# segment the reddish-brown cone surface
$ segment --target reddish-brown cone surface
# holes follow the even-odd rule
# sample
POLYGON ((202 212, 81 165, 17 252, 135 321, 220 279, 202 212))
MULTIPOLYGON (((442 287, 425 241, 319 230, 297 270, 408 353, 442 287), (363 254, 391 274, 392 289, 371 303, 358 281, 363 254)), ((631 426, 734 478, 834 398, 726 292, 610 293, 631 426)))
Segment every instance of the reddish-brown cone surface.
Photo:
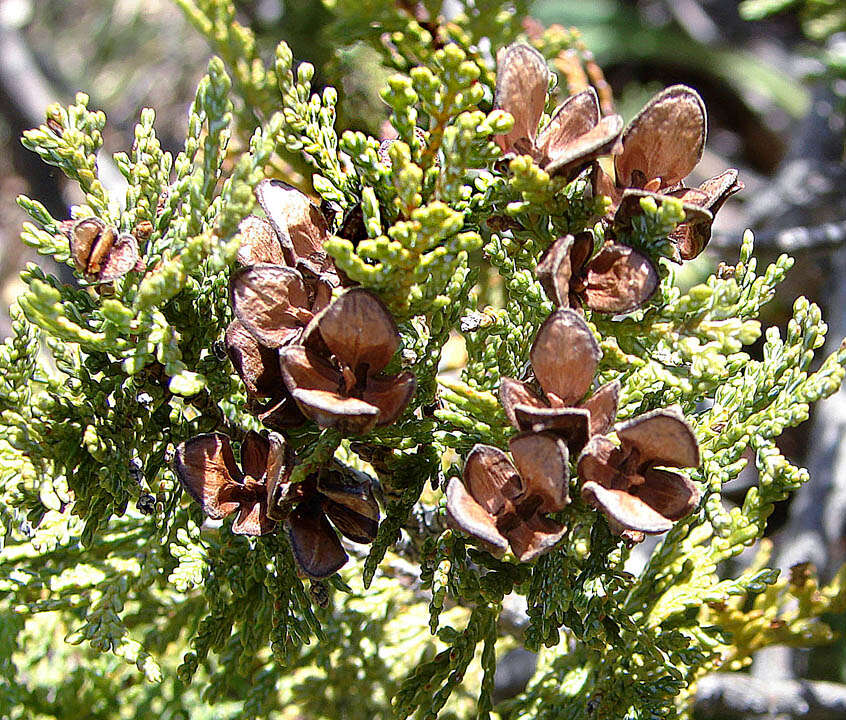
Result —
POLYGON ((255 536, 271 533, 282 522, 298 565, 304 574, 317 579, 330 576, 344 565, 348 558, 337 532, 355 542, 368 543, 375 539, 378 527, 379 509, 372 492, 370 478, 334 461, 306 477, 302 483, 289 482, 295 462, 282 437, 272 433, 269 439, 250 431, 241 446, 243 472, 236 464, 228 436, 217 433, 199 435, 181 444, 175 453, 174 468, 182 486, 211 519, 222 519, 236 512, 232 533, 255 536))
POLYGON ((538 432, 545 431, 553 432, 565 440, 571 453, 577 454, 593 434, 606 432, 615 418, 620 384, 616 381, 603 385, 586 401, 579 403, 590 388, 601 354, 598 344, 581 315, 573 309, 561 309, 554 312, 540 328, 530 352, 530 359, 534 374, 543 392, 543 397, 535 392, 529 384, 503 376, 500 385, 500 399, 508 419, 518 430, 538 432))
POLYGON ((410 371, 388 376, 382 373, 399 346, 400 338, 395 322, 385 307, 375 295, 361 288, 354 288, 344 293, 316 316, 305 331, 302 343, 283 348, 280 353, 281 370, 286 385, 303 413, 323 427, 336 427, 348 434, 360 434, 395 421, 410 401, 416 386, 415 377, 410 371))
POLYGON ((91 283, 105 283, 112 282, 138 267, 140 259, 138 245, 134 236, 130 234, 119 234, 116 228, 109 226, 99 218, 89 217, 80 220, 73 224, 68 233, 71 257, 77 270, 91 283))
POLYGON ((222 519, 237 512, 232 528, 232 533, 255 536, 266 534, 274 530, 276 523, 267 516, 267 474, 270 445, 267 439, 250 430, 241 446, 243 472, 236 464, 228 436, 218 433, 199 435, 179 445, 174 456, 174 470, 183 487, 194 500, 198 502, 207 516, 213 519, 222 519))
POLYGON ((691 259, 702 251, 710 238, 713 216, 729 196, 742 188, 735 170, 728 170, 710 179, 698 188, 687 188, 681 183, 693 170, 701 158, 706 141, 707 117, 704 104, 697 91, 682 85, 674 85, 655 95, 625 129, 621 138, 621 152, 614 157, 614 180, 596 166, 594 173, 595 193, 610 196, 615 228, 628 228, 633 217, 641 214, 640 198, 653 197, 659 204, 666 196, 682 200, 685 218, 671 236, 676 243, 679 259, 691 259))
POLYGON ((565 442, 551 433, 527 433, 513 437, 509 444, 514 463, 499 449, 485 445, 476 445, 466 459, 462 480, 452 478, 447 488, 447 510, 452 523, 464 532, 478 540, 491 553, 500 558, 509 547, 520 561, 528 562, 551 550, 563 536, 566 530, 563 525, 545 516, 563 509, 568 503, 569 454, 565 442))
POLYGON ((300 483, 289 483, 290 472, 293 468, 294 458, 288 454, 270 476, 268 490, 270 517, 282 522, 299 568, 309 577, 318 579, 330 576, 343 566, 348 558, 337 533, 355 542, 370 543, 375 539, 378 528, 379 510, 372 491, 370 478, 335 461, 308 476, 300 483))
POLYGON ((549 174, 572 178, 583 168, 600 156, 610 154, 618 141, 623 125, 622 119, 616 114, 602 118, 596 92, 591 88, 570 97, 556 110, 542 131, 538 135, 538 126, 543 113, 550 74, 546 61, 540 53, 525 44, 513 44, 500 51, 497 57, 497 77, 494 107, 510 112, 514 119, 512 131, 494 138, 507 156, 527 154, 549 174))
POLYGON ((568 235, 558 239, 547 249, 537 266, 536 273, 548 297, 559 307, 580 310, 583 303, 592 310, 609 314, 616 314, 629 312, 639 307, 653 295, 658 285, 658 272, 647 257, 628 246, 607 242, 597 254, 591 258, 593 243, 591 233, 581 233, 575 236, 568 235))
POLYGON ((582 484, 581 495, 586 502, 605 513, 613 531, 635 541, 643 540, 643 534, 665 533, 675 522, 691 513, 699 502, 700 494, 695 484, 686 476, 662 468, 698 467, 700 460, 698 444, 691 429, 677 408, 669 408, 650 412, 614 426, 621 445, 615 445, 608 437, 600 435, 593 437, 583 451, 578 462, 578 471, 582 484))

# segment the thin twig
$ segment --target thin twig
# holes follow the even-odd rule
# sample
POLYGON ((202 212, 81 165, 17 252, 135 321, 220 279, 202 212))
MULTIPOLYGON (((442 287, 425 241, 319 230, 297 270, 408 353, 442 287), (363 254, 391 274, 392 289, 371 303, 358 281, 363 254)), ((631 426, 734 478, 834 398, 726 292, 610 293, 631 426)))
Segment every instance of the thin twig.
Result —
POLYGON ((767 682, 742 674, 717 673, 705 677, 699 681, 695 701, 695 717, 699 720, 754 720, 758 718, 769 718, 813 720, 833 720, 837 718, 846 718, 846 685, 828 682, 783 680, 777 683, 767 682))

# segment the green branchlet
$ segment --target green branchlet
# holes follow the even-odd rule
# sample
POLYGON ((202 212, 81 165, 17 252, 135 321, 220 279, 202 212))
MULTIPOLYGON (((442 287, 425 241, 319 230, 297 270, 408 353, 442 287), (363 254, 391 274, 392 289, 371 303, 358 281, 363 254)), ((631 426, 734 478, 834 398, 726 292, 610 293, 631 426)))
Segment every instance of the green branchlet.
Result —
POLYGON ((59 168, 72 180, 78 183, 89 205, 95 213, 103 215, 109 213, 109 198, 98 177, 97 164, 97 153, 103 145, 102 131, 106 122, 105 114, 100 111, 91 111, 87 108, 89 99, 85 93, 78 93, 75 104, 65 109, 56 103, 46 110, 46 122, 37 129, 25 132, 23 140, 24 145, 38 154, 44 162, 59 168))

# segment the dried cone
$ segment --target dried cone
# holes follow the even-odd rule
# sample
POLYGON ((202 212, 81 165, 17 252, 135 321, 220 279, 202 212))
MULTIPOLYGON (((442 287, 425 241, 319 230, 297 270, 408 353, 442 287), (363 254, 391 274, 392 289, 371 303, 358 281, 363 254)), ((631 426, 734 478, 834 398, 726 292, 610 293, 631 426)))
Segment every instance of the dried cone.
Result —
POLYGON ((357 543, 371 543, 375 538, 378 530, 379 510, 373 494, 370 478, 335 461, 311 474, 298 484, 288 482, 294 461, 289 455, 278 467, 268 474, 271 478, 268 490, 270 516, 282 522, 299 568, 310 578, 319 579, 332 575, 346 563, 348 558, 337 533, 357 543))
POLYGON ((583 168, 600 156, 609 154, 615 149, 623 124, 618 114, 601 118, 599 105, 595 91, 591 88, 570 97, 556 110, 543 130, 538 134, 538 125, 543 114, 550 75, 545 59, 535 49, 523 44, 513 44, 501 50, 497 58, 497 79, 494 106, 510 113, 515 120, 512 130, 495 138, 506 156, 528 154, 549 174, 572 178, 583 168))
POLYGON ((267 440, 257 433, 250 431, 241 446, 243 473, 235 461, 229 438, 225 435, 218 433, 199 435, 179 445, 174 456, 174 470, 183 487, 194 500, 198 502, 206 515, 212 519, 222 519, 237 512, 232 528, 232 533, 255 536, 271 533, 277 524, 267 516, 267 469, 270 446, 267 440))
POLYGON ((289 390, 303 413, 323 427, 336 427, 345 433, 360 434, 395 421, 410 401, 416 386, 414 375, 410 371, 388 376, 382 373, 399 346, 400 338, 395 322, 381 301, 368 291, 358 288, 347 291, 314 318, 304 333, 302 344, 286 346, 280 352, 282 375, 289 390))
POLYGON ((632 217, 641 214, 640 198, 651 197, 660 203, 666 195, 682 200, 686 220, 670 235, 677 245, 679 259, 691 259, 702 251, 710 238, 713 216, 730 195, 742 189, 735 170, 728 170, 710 179, 698 188, 685 188, 682 182, 693 170, 701 158, 706 140, 707 116, 704 104, 696 91, 683 85, 675 85, 654 96, 626 128, 621 139, 622 150, 614 159, 615 179, 610 179, 599 167, 595 169, 594 183, 596 192, 610 197, 615 227, 628 228, 632 217))
POLYGON ((100 283, 112 282, 136 268, 140 260, 140 256, 136 239, 130 234, 118 234, 117 230, 98 218, 92 217, 78 220, 69 232, 70 252, 75 266, 89 282, 100 283))
POLYGON ((501 450, 487 445, 476 445, 467 458, 462 479, 452 478, 447 488, 447 510, 451 522, 464 532, 475 538, 493 555, 501 557, 509 547, 520 561, 529 562, 554 548, 566 531, 565 526, 545 516, 563 509, 568 503, 569 454, 565 443, 554 435, 547 433, 529 433, 516 436, 508 443, 514 460, 514 465, 501 450))
POLYGON ((582 483, 581 495, 586 502, 605 513, 612 530, 632 541, 643 540, 643 535, 667 532, 675 522, 691 513, 699 502, 700 494, 694 483, 685 476, 662 468, 698 467, 700 462, 698 443, 691 429, 677 407, 653 411, 617 425, 615 430, 620 442, 619 448, 606 436, 599 435, 591 439, 579 458, 578 470, 582 483))
POLYGON ((250 430, 241 446, 243 472, 236 464, 228 436, 216 433, 197 436, 178 446, 174 460, 174 469, 183 487, 211 519, 222 519, 237 512, 232 528, 233 533, 255 536, 271 533, 282 521, 298 565, 305 575, 317 579, 327 577, 342 567, 348 558, 337 532, 356 542, 367 543, 374 541, 378 529, 379 509, 372 492, 370 478, 334 461, 328 467, 320 468, 300 483, 289 482, 296 460, 279 434, 271 433, 269 440, 250 430))
POLYGON ((618 202, 624 189, 631 188, 659 192, 674 189, 691 173, 701 158, 705 146, 707 122, 704 103, 697 92, 685 85, 674 85, 655 95, 628 125, 621 138, 622 150, 614 159, 615 177, 611 200, 618 202))
POLYGON ((547 250, 538 264, 536 273, 548 297, 559 307, 570 307, 580 311, 583 302, 590 310, 610 314, 621 314, 637 309, 653 295, 658 285, 658 274, 654 266, 648 258, 630 247, 608 241, 592 259, 593 241, 590 233, 581 233, 575 236, 568 235, 557 240, 547 250))
POLYGON ((518 430, 538 432, 549 430, 565 440, 571 453, 577 454, 593 434, 605 432, 612 422, 616 413, 620 382, 614 381, 601 387, 587 400, 581 401, 590 388, 601 356, 599 346, 589 328, 579 313, 571 309, 562 309, 553 313, 540 328, 530 351, 530 361, 543 395, 536 393, 529 384, 507 377, 502 378, 500 386, 500 399, 508 419, 518 430))

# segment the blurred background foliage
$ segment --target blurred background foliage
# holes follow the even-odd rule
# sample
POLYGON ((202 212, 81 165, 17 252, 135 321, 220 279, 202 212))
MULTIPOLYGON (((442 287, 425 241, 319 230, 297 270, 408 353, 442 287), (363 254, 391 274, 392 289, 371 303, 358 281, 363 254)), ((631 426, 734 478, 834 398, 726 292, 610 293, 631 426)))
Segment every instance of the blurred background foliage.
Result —
MULTIPOLYGON (((747 189, 718 216, 713 248, 688 271, 702 276, 724 257, 734 257, 744 227, 757 230, 759 251, 791 249, 798 264, 782 291, 784 316, 765 319, 783 323, 794 295, 803 294, 821 304, 832 321, 831 338, 846 335, 843 305, 835 306, 843 278, 832 274, 833 256, 846 233, 843 151, 846 110, 846 4, 839 0, 597 0, 537 0, 527 4, 531 16, 543 25, 577 26, 611 84, 619 112, 628 120, 655 90, 673 83, 686 83, 700 91, 709 110, 709 141, 694 184, 728 166, 739 168, 747 189)), ((19 291, 18 272, 32 257, 17 239, 25 215, 14 202, 18 193, 41 198, 55 217, 69 217, 68 206, 80 200, 63 177, 20 146, 21 131, 39 124, 44 106, 51 101, 70 102, 78 89, 91 94, 91 107, 106 111, 105 149, 110 153, 130 149, 134 124, 143 106, 156 108, 157 128, 164 150, 178 151, 184 136, 188 108, 212 50, 184 16, 178 0, 0 0, 0 339, 9 333, 8 306, 19 291)), ((334 0, 238 0, 239 19, 256 33, 261 51, 269 57, 280 39, 289 43, 295 59, 315 64, 314 88, 334 84, 340 95, 338 127, 381 135, 389 114, 378 93, 392 69, 381 65, 374 47, 391 28, 355 22, 373 2, 334 0)), ((827 648, 790 656, 791 671, 801 676, 846 682, 846 639, 827 648)), ((72 671, 74 653, 86 651, 61 644, 40 647, 52 635, 34 631, 32 651, 57 654, 51 669, 72 671)), ((812 464, 808 423, 784 437, 782 451, 797 461, 812 464)), ((788 542, 796 516, 785 506, 774 515, 770 526, 776 542, 788 542)), ((823 576, 843 561, 846 535, 842 526, 826 548, 823 576)), ((93 676, 80 674, 80 716, 111 717, 120 703, 116 686, 115 708, 85 707, 86 687, 93 676)), ((309 188, 297 165, 289 167, 289 179, 309 188)), ((425 18, 427 4, 396 1, 425 18)), ((479 23, 497 4, 479 0, 479 23)), ((167 693, 180 691, 168 685, 158 712, 165 712, 167 693)), ((846 619, 830 618, 832 625, 846 631, 846 619)), ((67 267, 51 270, 72 283, 67 267)), ((57 698, 43 697, 46 713, 57 698)), ((113 682, 129 669, 114 668, 113 682)), ((846 480, 834 477, 828 482, 837 488, 846 480)), ((41 629, 62 636, 60 627, 41 629)), ((445 0, 444 13, 455 12, 445 0)), ((0 627, 0 643, 8 636, 0 627)))

